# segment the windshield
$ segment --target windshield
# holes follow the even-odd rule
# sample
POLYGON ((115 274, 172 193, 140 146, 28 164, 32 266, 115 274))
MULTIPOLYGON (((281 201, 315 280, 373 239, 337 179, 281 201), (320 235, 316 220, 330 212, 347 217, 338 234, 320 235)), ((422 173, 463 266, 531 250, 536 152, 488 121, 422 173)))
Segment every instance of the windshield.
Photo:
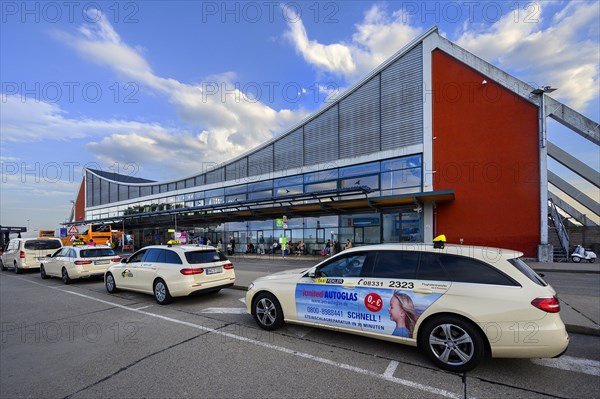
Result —
POLYGON ((222 253, 215 250, 209 251, 200 251, 186 252, 185 255, 186 259, 189 264, 196 264, 216 262, 225 261, 227 260, 226 256, 222 253))
POLYGON ((523 261, 520 258, 508 259, 511 264, 532 281, 537 284, 541 286, 547 286, 547 283, 532 269, 523 261))
POLYGON ((48 250, 61 248, 62 244, 59 240, 30 240, 25 242, 24 248, 28 250, 48 250))
POLYGON ((83 258, 110 256, 114 257, 116 254, 114 250, 107 248, 99 248, 97 249, 91 249, 81 250, 80 253, 80 257, 83 258))

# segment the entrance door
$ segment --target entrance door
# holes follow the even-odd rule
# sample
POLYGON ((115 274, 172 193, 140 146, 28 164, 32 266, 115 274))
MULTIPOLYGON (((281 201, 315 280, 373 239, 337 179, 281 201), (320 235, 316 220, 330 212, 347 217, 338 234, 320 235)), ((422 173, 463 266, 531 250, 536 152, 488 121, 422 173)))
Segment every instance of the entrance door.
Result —
POLYGON ((383 243, 398 242, 422 242, 423 238, 422 229, 422 220, 421 213, 410 210, 393 213, 383 214, 383 243))

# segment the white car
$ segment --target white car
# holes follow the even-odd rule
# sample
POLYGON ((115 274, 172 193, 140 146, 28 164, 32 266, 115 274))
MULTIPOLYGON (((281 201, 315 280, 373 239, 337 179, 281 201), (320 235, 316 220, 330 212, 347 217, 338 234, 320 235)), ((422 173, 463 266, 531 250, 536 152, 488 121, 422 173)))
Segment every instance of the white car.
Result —
POLYGON ((25 269, 32 269, 39 268, 41 262, 45 259, 48 254, 51 254, 63 246, 61 240, 57 238, 41 238, 15 238, 10 240, 0 257, 1 267, 3 271, 10 267, 18 274, 25 269))
POLYGON ((98 245, 94 246, 86 245, 80 246, 67 246, 60 249, 53 254, 46 257, 40 264, 40 274, 42 279, 46 279, 54 276, 61 278, 64 284, 68 284, 75 279, 86 278, 94 276, 103 276, 110 266, 120 263, 121 259, 112 248, 104 245, 98 245))
POLYGON ((105 284, 108 292, 113 293, 121 289, 153 294, 159 304, 167 304, 175 297, 185 296, 202 292, 217 292, 222 289, 233 286, 235 279, 234 266, 225 255, 212 246, 202 245, 163 245, 146 247, 138 251, 118 265, 111 266, 105 274, 105 284))
POLYGON ((565 326, 559 315, 560 306, 554 289, 519 258, 523 253, 501 249, 455 245, 413 244, 384 244, 349 249, 309 269, 282 272, 256 279, 249 287, 246 297, 247 312, 251 314, 261 328, 268 330, 276 329, 286 322, 330 329, 420 347, 439 368, 455 372, 472 370, 485 356, 515 358, 557 357, 566 351, 569 341, 565 326))

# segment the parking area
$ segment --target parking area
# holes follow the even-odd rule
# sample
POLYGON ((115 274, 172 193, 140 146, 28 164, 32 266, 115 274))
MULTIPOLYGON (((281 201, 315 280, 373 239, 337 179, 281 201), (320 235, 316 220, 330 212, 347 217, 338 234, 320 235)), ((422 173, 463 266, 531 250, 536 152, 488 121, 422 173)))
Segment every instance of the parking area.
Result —
POLYGON ((0 396, 5 397, 274 397, 466 397, 581 397, 581 386, 588 390, 583 397, 598 397, 598 370, 593 367, 600 360, 598 337, 573 335, 568 356, 586 359, 591 366, 586 370, 571 370, 529 360, 501 359, 486 362, 465 376, 445 372, 434 368, 417 349, 351 335, 290 325, 274 332, 259 330, 252 317, 244 313, 243 290, 226 289, 216 294, 179 299, 168 306, 158 306, 152 296, 126 292, 108 295, 101 280, 87 280, 65 287, 59 279, 41 280, 36 272, 19 275, 4 271, 0 276, 0 319, 1 325, 0 396))

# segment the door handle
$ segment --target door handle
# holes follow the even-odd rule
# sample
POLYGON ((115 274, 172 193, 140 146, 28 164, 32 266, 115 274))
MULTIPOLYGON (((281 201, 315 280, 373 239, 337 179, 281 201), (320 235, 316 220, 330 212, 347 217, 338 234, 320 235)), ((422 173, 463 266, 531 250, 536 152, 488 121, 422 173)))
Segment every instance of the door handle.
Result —
POLYGON ((357 286, 354 284, 342 284, 342 287, 348 289, 353 289, 357 286))

